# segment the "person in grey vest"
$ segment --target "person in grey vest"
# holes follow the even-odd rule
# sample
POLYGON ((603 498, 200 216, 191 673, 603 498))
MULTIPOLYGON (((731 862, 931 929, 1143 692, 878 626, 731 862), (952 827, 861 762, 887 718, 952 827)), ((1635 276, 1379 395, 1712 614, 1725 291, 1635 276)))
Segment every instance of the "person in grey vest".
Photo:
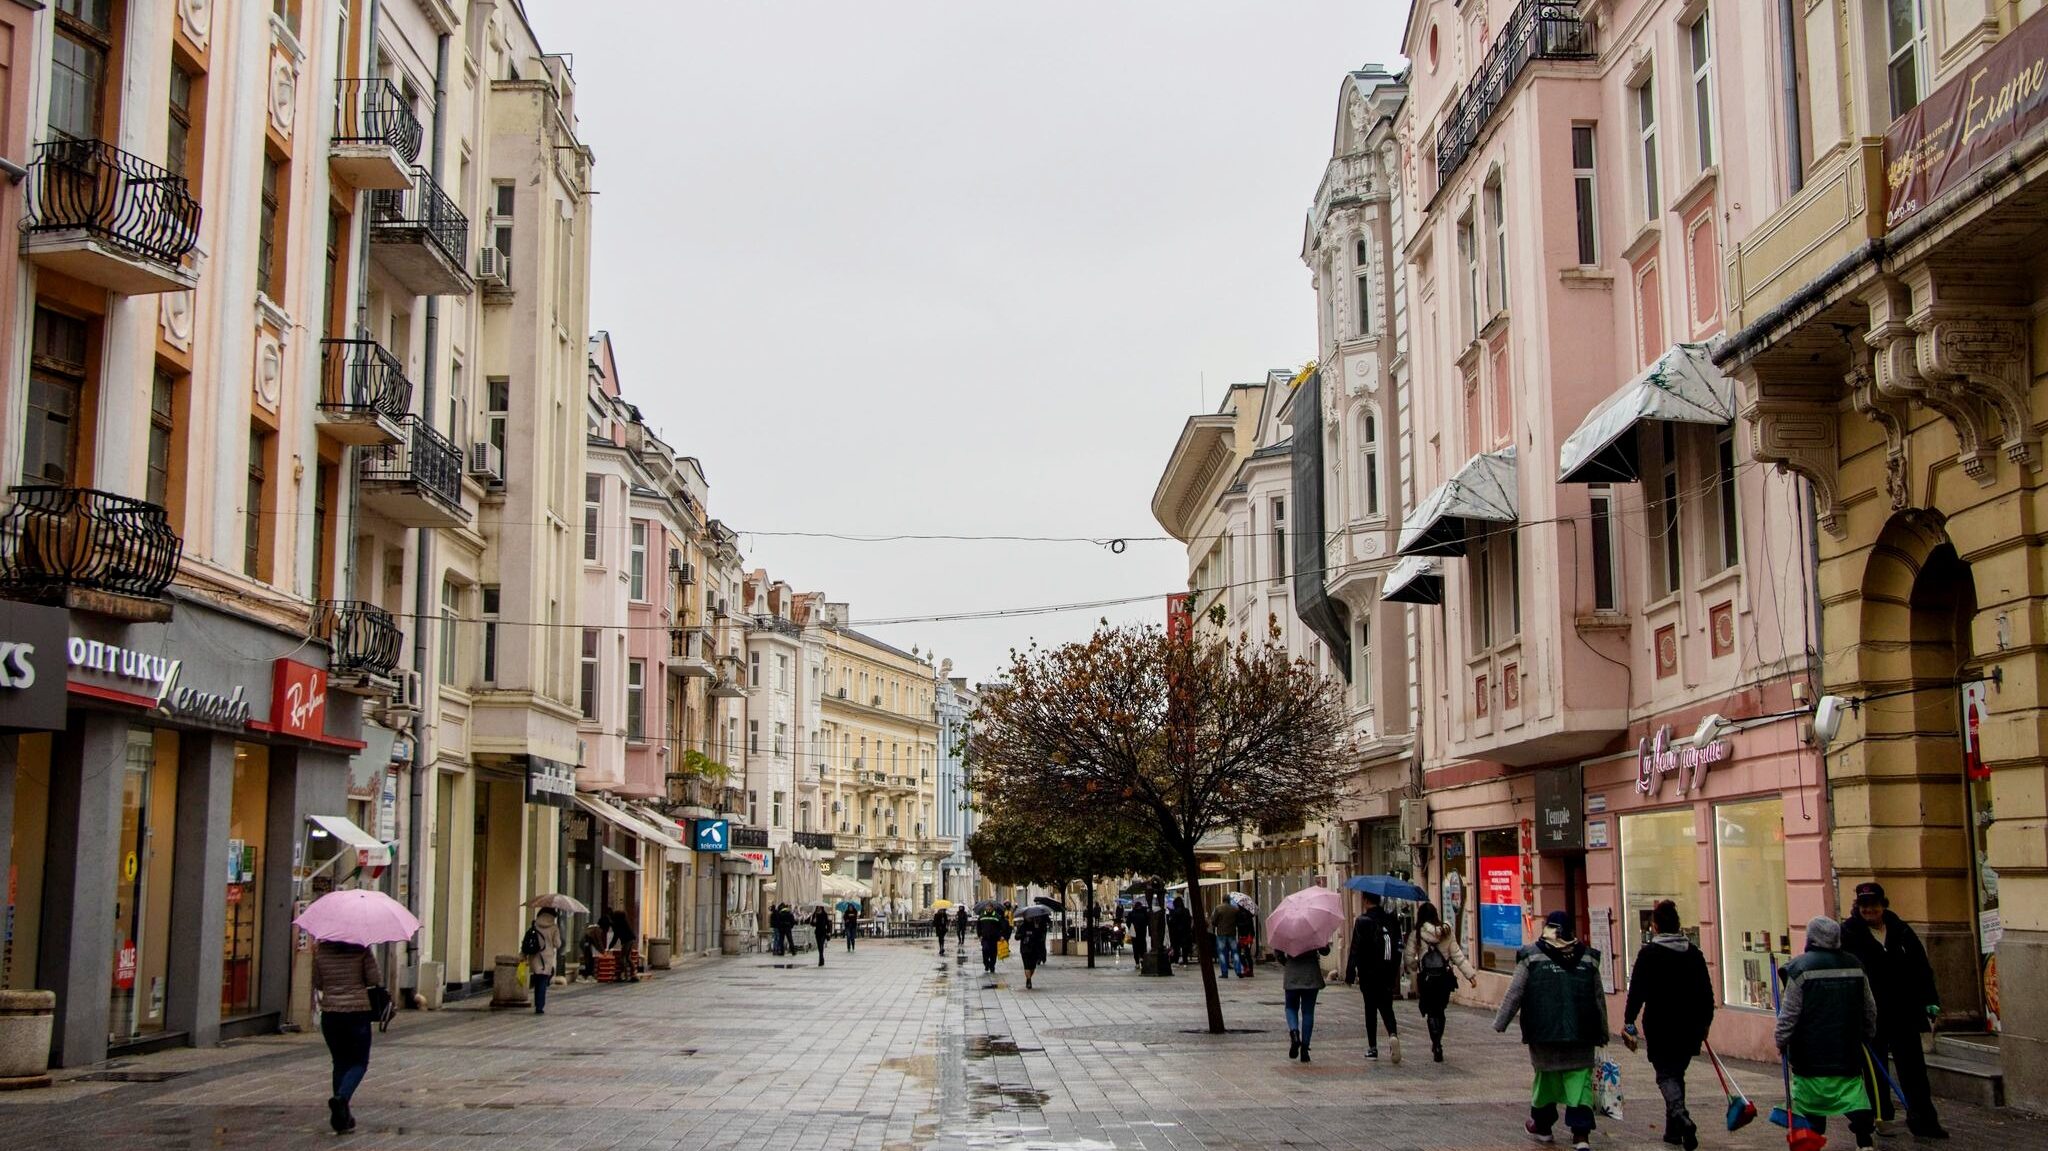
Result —
POLYGON ((1560 1105, 1576 1151, 1589 1151, 1589 1139, 1595 1125, 1594 1068, 1609 1035, 1605 996, 1599 973, 1600 953, 1575 938, 1571 915, 1555 910, 1546 919, 1543 939, 1521 951, 1515 973, 1494 1020, 1495 1031, 1503 1033, 1518 1014, 1534 1072, 1530 1113, 1524 1129, 1540 1143, 1551 1143, 1560 1105))
POLYGON ((1864 1082, 1866 1059, 1865 1044, 1878 1034, 1880 1014, 1867 973, 1855 956, 1842 948, 1842 926, 1829 916, 1816 916, 1807 925, 1806 951, 1784 968, 1774 1039, 1790 1067, 1790 1108, 1796 1120, 1824 1137, 1829 1116, 1845 1115, 1858 1148, 1871 1148, 1876 1115, 1864 1082))

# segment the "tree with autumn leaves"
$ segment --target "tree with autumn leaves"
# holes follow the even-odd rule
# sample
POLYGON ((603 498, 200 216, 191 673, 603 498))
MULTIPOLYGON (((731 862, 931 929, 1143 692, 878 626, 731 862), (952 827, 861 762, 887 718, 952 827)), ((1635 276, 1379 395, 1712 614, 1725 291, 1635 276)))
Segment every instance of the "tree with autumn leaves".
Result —
MULTIPOLYGON (((973 760, 976 791, 992 811, 1047 812, 1147 829, 1194 893, 1201 890, 1196 846, 1211 832, 1240 828, 1297 826, 1327 816, 1342 795, 1348 728, 1341 687, 1304 661, 1290 659, 1274 626, 1265 637, 1176 637, 1157 627, 1108 625, 1105 621, 1087 641, 1015 652, 1000 686, 985 690, 977 716, 973 760)), ((1221 1033, 1225 1027, 1206 919, 1197 905, 1195 921, 1210 1032, 1221 1033)))
MULTIPOLYGON (((1023 809, 983 804, 985 812, 966 845, 982 877, 999 886, 1037 885, 1058 892, 1063 901, 1072 882, 1084 883, 1087 905, 1083 920, 1091 926, 1096 922, 1095 891, 1098 881, 1132 874, 1155 875, 1177 870, 1177 862, 1165 853, 1149 825, 1101 819, 1069 809, 1023 809)), ((1095 966, 1095 954, 1091 945, 1087 966, 1095 966)))

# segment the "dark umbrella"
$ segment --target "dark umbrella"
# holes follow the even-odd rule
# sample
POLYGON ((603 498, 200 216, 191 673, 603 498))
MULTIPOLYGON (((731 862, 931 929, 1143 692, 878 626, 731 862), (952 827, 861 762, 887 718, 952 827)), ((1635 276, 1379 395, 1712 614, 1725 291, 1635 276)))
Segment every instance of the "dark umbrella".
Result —
POLYGON ((1383 899, 1395 899, 1413 902, 1427 901, 1427 893, 1420 887, 1410 882, 1388 875, 1365 875, 1350 877, 1343 885, 1346 889, 1375 895, 1383 899))
POLYGON ((1050 918, 1052 912, 1051 908, 1036 903, 1021 909, 1017 912, 1017 919, 1036 918, 1050 918))
POLYGON ((1064 904, 1059 900, 1049 896, 1042 895, 1034 898, 1034 904, 1042 906, 1055 911, 1065 911, 1064 904))

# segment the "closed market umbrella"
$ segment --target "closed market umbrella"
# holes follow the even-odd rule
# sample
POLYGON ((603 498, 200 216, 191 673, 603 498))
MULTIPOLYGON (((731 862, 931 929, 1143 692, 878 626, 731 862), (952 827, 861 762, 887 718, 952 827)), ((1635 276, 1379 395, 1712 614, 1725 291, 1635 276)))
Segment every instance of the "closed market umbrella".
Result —
POLYGON ((315 901, 292 922, 315 940, 349 943, 367 946, 408 940, 420 929, 420 922, 401 904, 378 890, 352 889, 332 892, 315 901))
POLYGON ((537 896, 527 902, 526 906, 537 910, 547 909, 566 914, 589 915, 589 907, 570 896, 560 893, 551 893, 537 896))
POLYGON ((1333 936, 1346 920, 1342 896, 1330 888, 1312 886, 1287 896, 1266 917, 1267 942, 1272 950, 1292 955, 1314 952, 1329 944, 1333 936))
POLYGON ((1395 899, 1413 902, 1424 902, 1428 894, 1419 886, 1394 876, 1376 874, 1355 876, 1346 880, 1343 886, 1349 890, 1376 895, 1383 899, 1395 899))

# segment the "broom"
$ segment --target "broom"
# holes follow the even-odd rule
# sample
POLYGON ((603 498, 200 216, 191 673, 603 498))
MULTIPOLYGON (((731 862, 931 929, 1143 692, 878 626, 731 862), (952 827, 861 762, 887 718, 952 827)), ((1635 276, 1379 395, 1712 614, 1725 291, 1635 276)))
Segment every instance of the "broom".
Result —
POLYGON ((1755 1105, 1734 1082, 1722 1062, 1709 1043, 1704 1043, 1705 1050, 1727 1097, 1726 1125, 1731 1133, 1747 1125, 1757 1117, 1758 1111, 1755 1105))
MULTIPOLYGON (((1791 1151, 1822 1151, 1826 1144, 1825 1135, 1813 1129, 1808 1119, 1793 1112, 1789 1056, 1781 1052, 1781 1065, 1786 1101, 1784 1107, 1774 1107, 1769 1116, 1770 1123, 1787 1129, 1787 1141, 1791 1151)), ((1771 967, 1774 1008, 1782 1012, 1782 996, 1775 954, 1766 954, 1771 967)))

